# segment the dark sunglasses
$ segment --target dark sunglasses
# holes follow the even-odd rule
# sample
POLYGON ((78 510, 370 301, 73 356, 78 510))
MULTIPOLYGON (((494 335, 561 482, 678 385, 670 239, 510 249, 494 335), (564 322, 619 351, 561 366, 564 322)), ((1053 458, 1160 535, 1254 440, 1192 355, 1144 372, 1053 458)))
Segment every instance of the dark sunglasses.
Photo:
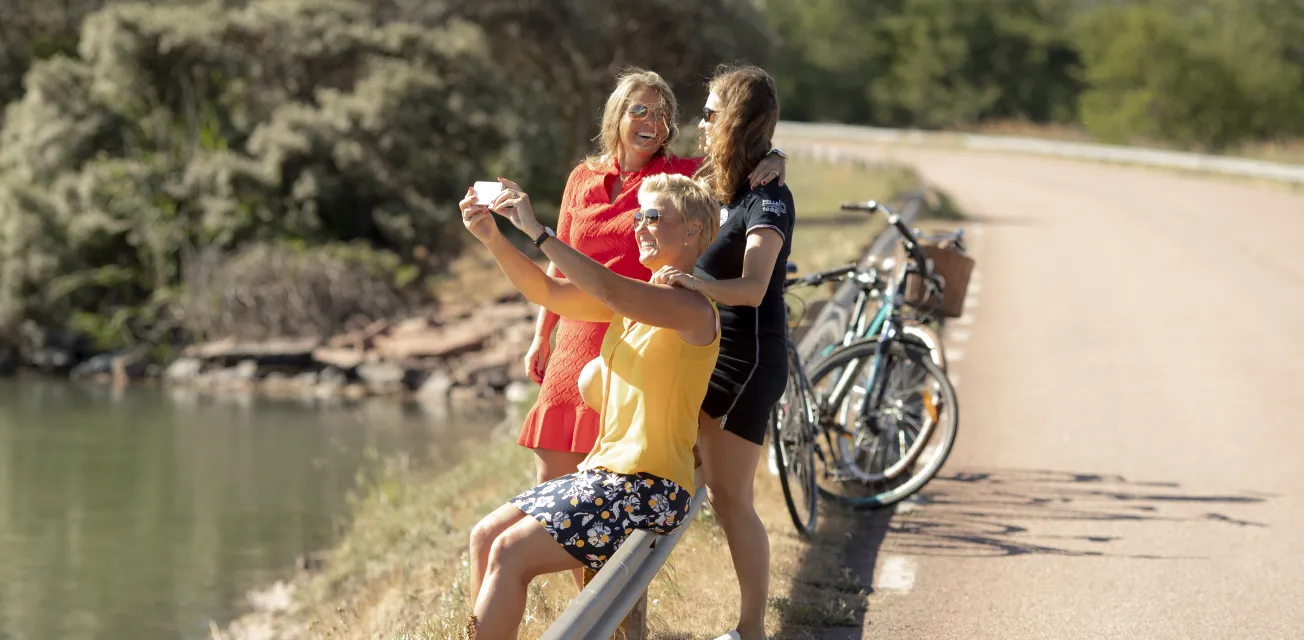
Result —
POLYGON ((633 103, 628 106, 626 113, 633 119, 638 120, 642 120, 646 118, 650 115, 655 115, 659 116, 663 115, 664 111, 661 107, 654 108, 641 103, 633 103))
POLYGON ((657 209, 647 209, 633 212, 633 217, 636 228, 640 222, 646 221, 649 227, 654 227, 666 216, 657 209))
POLYGON ((705 106, 703 106, 702 120, 709 123, 713 121, 713 117, 720 112, 705 106))

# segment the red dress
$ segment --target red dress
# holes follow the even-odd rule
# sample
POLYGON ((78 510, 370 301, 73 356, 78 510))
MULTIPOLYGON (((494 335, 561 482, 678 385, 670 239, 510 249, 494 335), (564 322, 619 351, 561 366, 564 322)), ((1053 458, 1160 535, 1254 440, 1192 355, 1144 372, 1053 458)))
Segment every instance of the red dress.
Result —
MULTIPOLYGON (((594 171, 582 162, 569 176, 559 212, 557 238, 621 275, 647 281, 652 273, 640 263, 631 212, 639 208, 637 195, 644 177, 664 173, 692 175, 700 165, 702 158, 657 157, 626 179, 614 202, 609 202, 610 187, 618 177, 618 168, 594 171)), ((609 323, 594 323, 561 318, 558 325, 554 348, 546 364, 545 374, 537 401, 526 417, 517 443, 528 448, 588 453, 595 444, 599 430, 599 414, 584 403, 579 392, 578 379, 583 366, 596 357, 609 323)))

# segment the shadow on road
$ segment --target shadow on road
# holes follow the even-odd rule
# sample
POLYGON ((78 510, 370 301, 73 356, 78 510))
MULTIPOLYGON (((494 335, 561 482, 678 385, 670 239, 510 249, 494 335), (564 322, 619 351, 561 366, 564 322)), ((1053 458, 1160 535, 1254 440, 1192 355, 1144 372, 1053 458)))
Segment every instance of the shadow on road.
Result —
POLYGON ((1143 553, 1113 553, 1108 545, 1121 537, 1102 533, 1100 523, 1135 522, 1206 522, 1261 528, 1267 525, 1226 514, 1226 508, 1263 503, 1269 496, 1258 494, 1195 494, 1183 492, 1177 483, 1128 481, 1124 477, 1042 470, 966 471, 934 479, 919 495, 915 507, 894 517, 888 526, 892 549, 917 555, 1012 556, 1031 554, 1149 558, 1173 557, 1157 549, 1143 553), (1055 526, 1035 526, 1050 521, 1061 523, 1055 526))
MULTIPOLYGON (((791 601, 781 608, 783 638, 859 639, 864 625, 866 597, 876 588, 875 573, 883 558, 899 559, 904 556, 1009 557, 1041 554, 1074 557, 1118 557, 1144 559, 1178 558, 1161 547, 1138 550, 1133 543, 1125 550, 1115 548, 1125 537, 1118 525, 1132 523, 1187 523, 1197 526, 1268 527, 1239 512, 1262 504, 1274 496, 1254 493, 1199 494, 1183 491, 1178 483, 1130 481, 1120 476, 1041 470, 967 470, 933 479, 914 499, 893 508, 858 513, 836 508, 825 509, 820 531, 795 581, 791 601), (823 633, 811 635, 810 626, 825 626, 823 633)), ((890 574, 879 579, 892 581, 890 574)))

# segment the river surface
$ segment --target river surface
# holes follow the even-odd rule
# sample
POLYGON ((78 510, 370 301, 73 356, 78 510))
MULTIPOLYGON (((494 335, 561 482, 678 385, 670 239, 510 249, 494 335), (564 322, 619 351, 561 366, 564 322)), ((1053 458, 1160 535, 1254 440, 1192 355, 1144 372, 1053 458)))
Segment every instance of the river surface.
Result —
POLYGON ((332 403, 206 396, 172 390, 137 388, 122 390, 42 380, 0 380, 0 636, 3 640, 209 638, 211 622, 220 626, 243 609, 245 592, 289 574, 300 556, 330 546, 347 523, 348 496, 362 470, 376 467, 378 457, 406 456, 413 465, 436 471, 454 462, 464 446, 488 432, 491 421, 442 421, 392 399, 332 403))

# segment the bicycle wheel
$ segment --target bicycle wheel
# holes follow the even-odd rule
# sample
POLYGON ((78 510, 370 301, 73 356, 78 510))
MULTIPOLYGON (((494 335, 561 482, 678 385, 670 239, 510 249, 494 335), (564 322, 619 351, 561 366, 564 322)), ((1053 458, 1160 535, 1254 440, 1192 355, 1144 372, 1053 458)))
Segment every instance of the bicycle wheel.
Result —
POLYGON ((771 413, 770 438, 782 490, 790 517, 800 536, 809 537, 815 532, 818 516, 818 498, 813 441, 814 433, 809 389, 805 383, 799 359, 795 357, 790 344, 788 386, 771 413))
POLYGON ((821 484, 819 493, 842 504, 857 508, 873 508, 893 504, 917 492, 940 470, 953 447, 958 431, 958 404, 952 384, 935 362, 927 347, 913 342, 894 340, 887 346, 878 384, 884 385, 878 401, 864 416, 860 412, 867 392, 868 365, 878 345, 877 338, 860 340, 830 354, 808 377, 819 412, 820 428, 835 436, 833 483, 821 484), (830 396, 845 377, 844 390, 836 401, 830 396))

